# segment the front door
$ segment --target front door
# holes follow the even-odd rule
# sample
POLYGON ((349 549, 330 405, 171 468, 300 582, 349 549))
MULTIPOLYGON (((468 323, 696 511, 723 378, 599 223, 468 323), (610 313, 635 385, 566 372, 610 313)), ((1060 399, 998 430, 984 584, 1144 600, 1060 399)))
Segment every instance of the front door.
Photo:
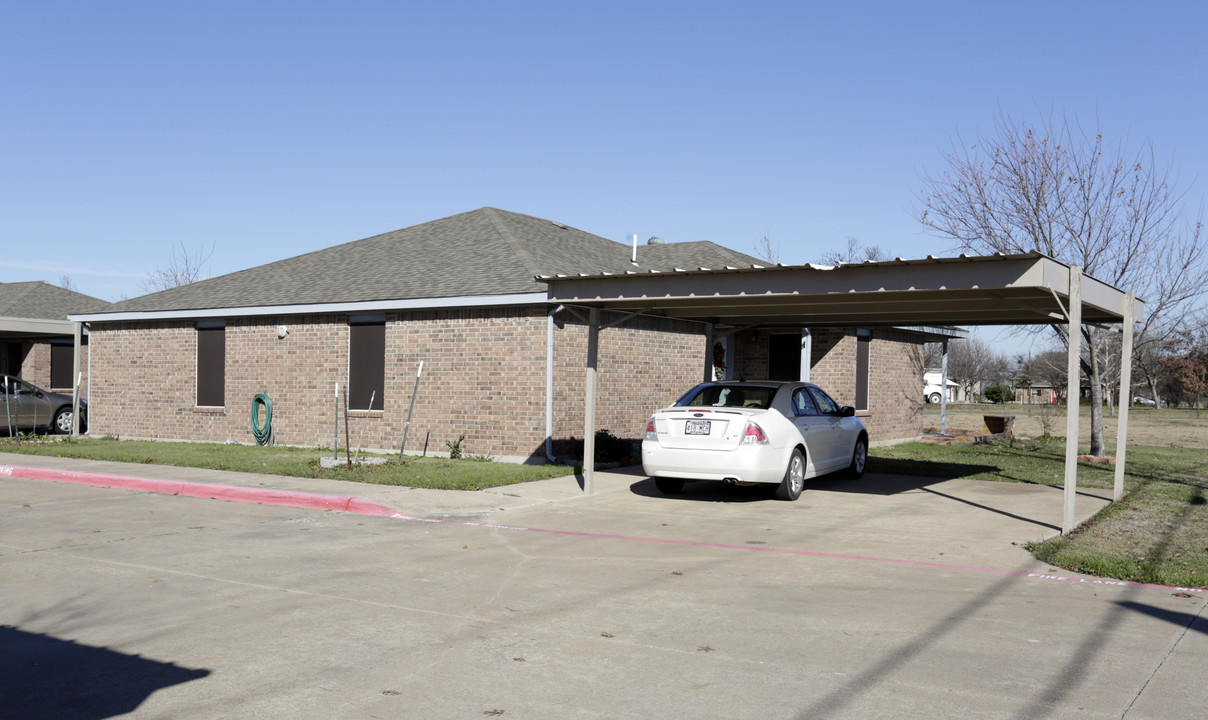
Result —
POLYGON ((792 334, 774 334, 769 336, 769 372, 768 379, 777 380, 798 381, 802 379, 801 368, 801 359, 802 349, 800 332, 792 334))

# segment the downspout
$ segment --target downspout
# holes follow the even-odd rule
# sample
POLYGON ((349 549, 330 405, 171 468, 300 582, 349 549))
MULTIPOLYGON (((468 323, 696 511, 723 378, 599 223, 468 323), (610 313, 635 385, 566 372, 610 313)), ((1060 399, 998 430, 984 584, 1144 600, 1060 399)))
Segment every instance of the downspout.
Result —
POLYGON ((547 342, 546 365, 546 405, 545 422, 546 426, 545 453, 547 460, 550 464, 558 464, 552 452, 553 414, 553 384, 554 380, 553 361, 554 335, 554 315, 565 308, 561 304, 547 312, 547 342))

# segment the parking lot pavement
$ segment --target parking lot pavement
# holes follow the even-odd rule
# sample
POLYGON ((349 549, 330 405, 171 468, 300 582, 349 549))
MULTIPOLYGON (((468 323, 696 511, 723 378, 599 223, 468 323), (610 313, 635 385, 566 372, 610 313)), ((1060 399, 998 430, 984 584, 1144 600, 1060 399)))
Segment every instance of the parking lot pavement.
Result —
POLYGON ((997 485, 868 476, 864 482, 819 481, 796 503, 774 502, 756 488, 692 487, 676 498, 660 496, 642 476, 613 474, 595 480, 600 492, 588 498, 557 485, 498 496, 499 502, 445 500, 396 508, 435 522, 194 498, 13 477, 0 480, 0 705, 23 717, 201 717, 846 718, 851 717, 1158 718, 1194 715, 1208 700, 1200 678, 1208 650, 1203 593, 1123 585, 1052 571, 1013 543, 1046 534, 1061 520, 1060 494, 1023 495, 997 485))

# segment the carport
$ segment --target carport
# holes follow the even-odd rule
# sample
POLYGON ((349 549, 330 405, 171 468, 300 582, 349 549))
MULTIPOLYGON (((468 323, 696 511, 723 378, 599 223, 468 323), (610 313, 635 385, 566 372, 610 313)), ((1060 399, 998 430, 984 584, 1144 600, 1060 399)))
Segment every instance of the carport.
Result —
MULTIPOLYGON (((1144 304, 1134 296, 1083 274, 1080 267, 1067 265, 1040 253, 904 260, 825 267, 811 265, 642 270, 621 273, 539 276, 548 286, 548 303, 580 311, 588 327, 584 437, 584 493, 592 493, 594 455, 598 332, 633 316, 644 315, 704 323, 709 347, 715 329, 794 325, 806 327, 916 327, 921 326, 1068 325, 1070 338, 1067 368, 1068 398, 1080 397, 1080 325, 1122 326, 1122 358, 1131 358, 1135 322, 1143 320, 1144 304), (622 320, 601 326, 600 311, 623 312, 622 320)), ((1067 403, 1063 522, 1063 535, 1074 530, 1079 424, 1078 403, 1067 403)), ((1122 499, 1127 435, 1131 363, 1122 361, 1114 497, 1122 499)), ((704 380, 711 380, 711 361, 707 352, 703 360, 704 380)))

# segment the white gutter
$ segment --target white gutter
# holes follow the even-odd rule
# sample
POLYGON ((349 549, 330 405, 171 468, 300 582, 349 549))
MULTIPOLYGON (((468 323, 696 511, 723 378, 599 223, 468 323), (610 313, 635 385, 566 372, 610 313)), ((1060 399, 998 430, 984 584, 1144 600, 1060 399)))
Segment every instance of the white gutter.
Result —
POLYGON ((175 319, 224 318, 263 315, 292 315, 401 310, 545 304, 547 299, 546 292, 513 294, 405 299, 321 304, 259 306, 202 309, 185 309, 161 311, 139 311, 70 315, 68 320, 89 322, 136 321, 175 319))

